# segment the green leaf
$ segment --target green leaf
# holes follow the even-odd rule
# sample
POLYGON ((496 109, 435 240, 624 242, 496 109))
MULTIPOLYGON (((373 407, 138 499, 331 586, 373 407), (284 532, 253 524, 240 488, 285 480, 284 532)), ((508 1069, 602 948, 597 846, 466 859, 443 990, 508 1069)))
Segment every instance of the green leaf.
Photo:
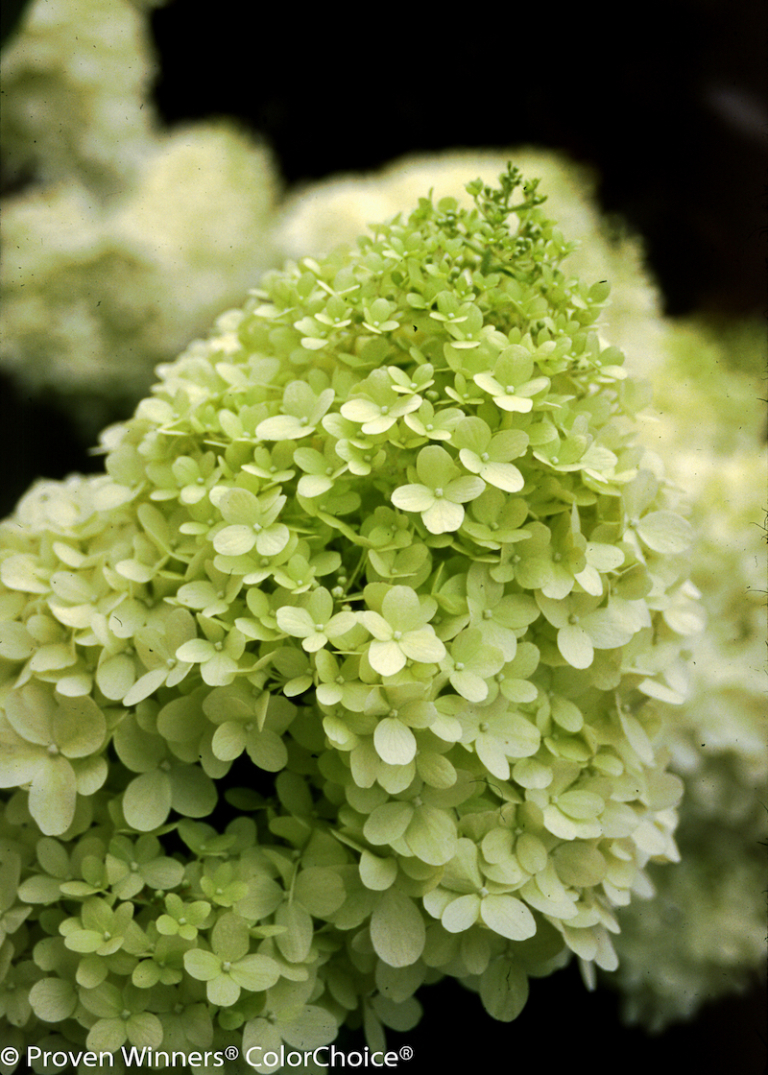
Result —
POLYGON ((208 661, 211 657, 212 653, 212 645, 207 639, 195 638, 184 643, 177 649, 176 654, 177 659, 184 662, 195 663, 208 661))
POLYGON ((96 672, 96 681, 102 693, 110 700, 119 701, 124 698, 135 682, 136 678, 136 671, 133 660, 124 654, 119 654, 100 662, 96 672))
MULTIPOLYGON (((244 525, 232 525, 224 528, 215 535, 213 542, 214 547, 217 552, 224 556, 236 557, 246 554, 252 550, 256 542, 256 536, 252 528, 244 525)), ((201 658, 195 657, 194 640, 181 648, 185 654, 180 654, 179 659, 194 661, 201 658)))
POLYGON ((338 1032, 338 1026, 337 1021, 327 1009, 315 1005, 309 1004, 304 1006, 299 1017, 293 1022, 282 1025, 282 1039, 295 1050, 313 1050, 333 1042, 338 1032))
POLYGON ((174 766, 168 774, 167 780, 170 790, 172 808, 184 816, 196 818, 210 816, 218 800, 216 786, 208 775, 198 765, 174 766))
POLYGON ((230 912, 220 916, 214 925, 210 938, 212 949, 216 956, 225 961, 234 962, 246 955, 249 949, 250 939, 247 923, 237 914, 230 912))
POLYGON ((101 711, 91 697, 63 698, 53 721, 54 738, 59 747, 68 758, 81 758, 100 750, 106 734, 106 719, 101 711))
POLYGON ((484 923, 500 935, 514 941, 521 941, 533 936, 536 931, 536 923, 528 907, 521 901, 509 895, 499 895, 489 894, 480 903, 480 916, 484 923))
POLYGON ((35 875, 28 878, 18 886, 18 896, 26 903, 54 903, 61 897, 61 882, 58 878, 40 875, 35 875))
POLYGON ((372 668, 382 676, 395 675, 405 667, 406 657, 398 643, 394 641, 375 641, 370 644, 368 659, 372 668))
POLYGON ((433 492, 425 486, 417 484, 413 484, 399 487, 392 492, 391 499, 392 503, 403 511, 416 512, 424 512, 434 504, 435 500, 433 492))
POLYGON ((554 695, 551 700, 551 711, 554 721, 564 730, 571 733, 579 732, 585 723, 582 713, 574 703, 561 695, 554 695))
POLYGON ((457 837, 455 824, 451 816, 444 810, 426 805, 421 806, 415 814, 406 831, 406 842, 413 853, 424 862, 431 865, 443 865, 451 859, 455 851, 457 837))
POLYGON ((441 917, 441 921, 445 929, 451 933, 463 932, 471 928, 477 920, 480 912, 481 898, 475 893, 468 893, 451 901, 446 907, 441 917))
POLYGON ((224 761, 231 761, 239 757, 245 748, 247 739, 245 727, 241 722, 229 721, 219 726, 214 734, 211 744, 211 749, 216 757, 224 761))
POLYGON ((583 819, 589 819, 599 816, 605 807, 605 802, 601 796, 595 793, 580 789, 576 789, 563 792, 557 796, 556 801, 560 810, 570 817, 578 820, 583 819))
POLYGON ((163 1027, 158 1017, 152 1013, 144 1011, 132 1014, 127 1022, 128 1040, 139 1049, 147 1048, 151 1049, 156 1048, 163 1042, 163 1027))
POLYGON ((431 533, 436 535, 453 532, 459 529, 464 518, 464 510, 460 503, 455 503, 445 498, 435 499, 432 505, 422 512, 423 523, 431 533))
POLYGON ((86 1047, 89 1051, 115 1053, 127 1041, 127 1032, 126 1025, 122 1018, 101 1018, 90 1030, 86 1039, 86 1047))
POLYGON ((171 787, 167 772, 160 770, 155 770, 136 777, 128 786, 123 795, 123 810, 126 820, 131 827, 139 831, 147 832, 158 828, 165 823, 171 808, 171 787))
POLYGON ((692 528, 686 520, 670 511, 656 511, 643 516, 637 524, 636 529, 641 538, 653 551, 666 555, 673 555, 681 553, 690 547, 693 537, 692 528))
POLYGON ((628 741, 642 762, 646 765, 652 765, 654 761, 654 752, 652 744, 645 730, 634 715, 621 709, 619 713, 621 725, 628 741))
POLYGON ((255 765, 268 772, 278 772, 284 769, 288 762, 288 751, 283 739, 269 728, 265 728, 260 734, 250 733, 247 744, 247 753, 255 765))
POLYGON ((231 968, 230 973, 233 979, 241 988, 255 993, 267 990, 277 983, 280 978, 280 969, 278 963, 270 957, 262 954, 251 954, 242 958, 231 968))
POLYGON ((404 967, 415 963, 423 952, 426 939, 426 930, 423 916, 413 901, 397 889, 391 888, 380 899, 371 917, 370 929, 373 946, 376 953, 384 962, 393 967, 404 967))
POLYGON ((383 859, 364 849, 361 856, 359 868, 362 881, 366 888, 376 891, 385 891, 393 884, 397 876, 398 868, 396 859, 392 858, 383 859))
POLYGON ((416 739, 412 731, 397 718, 388 717, 379 721, 374 732, 374 744, 379 755, 387 764, 398 765, 406 765, 415 757, 417 749, 416 739))
POLYGON ((434 663, 442 660, 446 652, 444 644, 435 634, 431 626, 420 630, 407 632, 400 643, 401 648, 406 657, 421 663, 434 663))
POLYGON ((304 907, 295 902, 291 904, 285 903, 279 907, 275 915, 276 924, 285 927, 286 932, 277 935, 276 944, 281 953, 289 962, 300 963, 308 958, 314 934, 313 926, 311 917, 304 907))
POLYGON ((564 884, 580 888, 597 886, 606 876, 608 868, 605 858, 597 848, 581 841, 562 844, 553 851, 553 858, 558 875, 564 884))
POLYGON ((248 1021, 245 1026, 242 1042, 242 1049, 243 1055, 250 1055, 252 1068, 261 1075, 271 1075, 280 1069, 279 1054, 283 1039, 281 1028, 263 1018, 256 1018, 248 1021), (268 1063, 263 1059, 257 1060, 271 1053, 275 1054, 276 1063, 268 1063))
POLYGON ((78 1002, 77 993, 70 982, 56 978, 45 978, 35 983, 30 990, 29 1001, 36 1016, 45 1022, 58 1024, 62 1023, 73 1014, 78 1002))
POLYGON ((66 935, 65 944, 68 949, 83 954, 95 953, 101 946, 103 942, 103 934, 92 929, 77 929, 66 935))
POLYGON ((314 427, 302 424, 299 418, 289 415, 279 415, 266 419, 260 423, 256 431, 258 437, 263 440, 272 441, 294 440, 307 435, 313 432, 314 427))
POLYGON ((294 898, 303 905, 310 914, 324 918, 330 916, 342 906, 346 897, 346 891, 341 877, 335 869, 309 866, 299 873, 294 884, 294 898))
POLYGON ((578 625, 568 625, 558 630, 557 642, 560 652, 565 660, 573 667, 579 669, 588 668, 592 663, 594 656, 593 644, 584 628, 578 625))
POLYGON ((518 964, 506 959, 500 958, 491 963, 482 976, 480 982, 480 994, 484 1007, 493 1018, 505 1022, 511 1022, 519 1016, 527 1002, 529 989, 527 976, 518 964))
POLYGON ((46 757, 30 788, 28 803, 30 812, 45 835, 58 835, 64 833, 74 818, 77 795, 77 786, 74 772, 68 760, 61 755, 46 757))
POLYGON ((198 980, 207 982, 217 977, 221 972, 221 960, 214 953, 201 949, 192 949, 184 953, 183 957, 184 967, 191 976, 198 980))

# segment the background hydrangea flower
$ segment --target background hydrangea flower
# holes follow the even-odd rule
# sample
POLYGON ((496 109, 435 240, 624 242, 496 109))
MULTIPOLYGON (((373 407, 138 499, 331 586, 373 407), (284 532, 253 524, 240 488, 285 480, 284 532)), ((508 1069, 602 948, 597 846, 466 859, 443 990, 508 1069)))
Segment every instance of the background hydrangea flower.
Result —
POLYGON ((267 232, 276 184, 270 153, 229 122, 211 122, 168 133, 163 131, 149 93, 156 66, 147 15, 155 0, 139 6, 124 0, 42 0, 28 4, 12 41, 4 48, 2 70, 4 159, 12 176, 32 174, 35 186, 3 199, 2 230, 5 251, 2 272, 2 365, 33 392, 52 391, 76 409, 81 427, 94 437, 100 425, 147 391, 155 364, 170 360, 230 302, 236 302, 273 259, 267 232), (262 240, 252 243, 254 228, 262 240))
POLYGON ((648 365, 663 416, 648 430, 680 483, 692 491, 694 532, 692 575, 708 616, 708 630, 694 637, 690 692, 668 734, 673 767, 687 785, 678 834, 682 862, 669 875, 653 870, 654 897, 620 912, 622 931, 616 942, 621 964, 610 982, 622 992, 625 1018, 656 1031, 693 1016, 707 1003, 748 986, 765 965, 764 924, 758 909, 764 884, 763 831, 767 781, 763 676, 766 609, 761 601, 761 532, 763 509, 755 496, 766 467, 758 378, 764 335, 755 324, 727 334, 693 323, 667 326, 667 362, 648 365), (689 394, 692 410, 671 410, 682 383, 689 394))

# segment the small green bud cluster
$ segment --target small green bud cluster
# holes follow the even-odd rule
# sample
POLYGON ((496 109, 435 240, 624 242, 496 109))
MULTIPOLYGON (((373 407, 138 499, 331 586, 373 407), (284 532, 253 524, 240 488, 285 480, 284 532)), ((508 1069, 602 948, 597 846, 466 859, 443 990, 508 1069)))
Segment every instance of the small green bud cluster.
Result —
POLYGON ((213 334, 158 371, 162 379, 131 420, 103 434, 106 475, 35 486, 0 530, 0 786, 9 789, 1 831, 9 886, 5 949, 27 990, 11 1021, 39 1038, 55 1023, 66 1038, 96 1050, 135 1044, 181 1046, 331 1042, 342 1024, 363 1025, 374 1044, 385 1026, 408 1029, 419 1019, 418 988, 449 974, 478 992, 490 1015, 510 1021, 525 1005, 529 975, 546 975, 575 954, 589 967, 615 968, 616 910, 648 886, 644 866, 677 857, 673 834, 681 785, 654 744, 660 721, 656 704, 683 697, 686 635, 699 627, 686 552, 692 536, 658 458, 636 443, 633 416, 648 400, 596 327, 609 287, 583 284, 559 268, 572 247, 543 212, 537 187, 509 166, 496 189, 471 183, 475 209, 427 198, 349 247, 269 273, 243 306, 220 317, 213 334))

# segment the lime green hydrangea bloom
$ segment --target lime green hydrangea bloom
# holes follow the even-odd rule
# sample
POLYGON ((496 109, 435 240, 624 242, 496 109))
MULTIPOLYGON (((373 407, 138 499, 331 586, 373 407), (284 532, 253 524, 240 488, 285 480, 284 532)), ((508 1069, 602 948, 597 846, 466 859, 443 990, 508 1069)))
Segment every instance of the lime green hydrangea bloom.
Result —
POLYGON ((0 722, 5 864, 20 884, 5 914, 11 957, 34 962, 24 1033, 39 1041, 57 1023, 68 1039, 95 1051, 130 1044, 330 1042, 342 1024, 365 1027, 371 1047, 380 1047, 384 1025, 408 1030, 419 1019, 419 987, 450 974, 475 991, 495 1019, 514 1020, 526 1002, 529 976, 549 974, 575 954, 586 967, 616 968, 617 911, 650 886, 646 865, 679 858, 673 835, 682 783, 667 771, 660 704, 683 691, 688 636, 700 626, 688 578, 691 532, 659 459, 635 437, 635 409, 644 399, 598 325, 608 286, 582 282, 562 265, 573 248, 543 211, 539 190, 510 165, 495 188, 471 182, 472 209, 426 198, 349 246, 266 274, 243 307, 220 316, 211 335, 159 370, 160 381, 131 420, 104 432, 105 475, 36 485, 0 529, 0 722))
MULTIPOLYGON (((708 630, 696 634, 689 701, 681 707, 682 690, 655 688, 660 705, 676 705, 669 715, 671 768, 685 780, 688 791, 680 809, 683 861, 672 870, 651 868, 657 897, 621 911, 620 971, 610 980, 624 992, 627 1017, 657 1028, 697 1012, 703 1002, 742 987, 764 964, 764 924, 759 911, 764 880, 760 849, 768 791, 765 761, 764 676, 765 607, 762 491, 765 483, 764 406, 765 331, 762 321, 708 325, 662 318, 659 293, 644 269, 641 243, 598 213, 590 171, 547 151, 525 148, 514 153, 522 168, 545 178, 549 204, 563 231, 582 240, 567 262, 582 278, 608 278, 612 283, 606 330, 628 357, 628 364, 653 385, 654 410, 642 412, 643 440, 663 458, 668 472, 693 505, 692 523, 700 538, 692 548, 692 578, 703 597, 700 603, 694 591, 673 616, 696 632, 706 608, 708 630), (725 845, 735 868, 725 876, 721 870, 725 845)), ((311 186, 288 201, 276 226, 277 241, 288 253, 323 250, 351 237, 368 221, 397 211, 398 201, 425 186, 463 201, 462 176, 469 163, 486 177, 499 171, 499 156, 464 151, 401 159, 377 174, 340 176, 311 186)), ((565 529, 570 554, 550 530, 529 522, 530 539, 514 547, 520 558, 516 576, 540 587, 542 595, 555 597, 573 576, 574 534, 565 529), (546 580, 535 575, 548 557, 551 565, 546 580)), ((479 544, 491 539, 489 521, 511 541, 518 523, 512 497, 488 500, 487 517, 465 520, 464 527, 479 544)), ((508 697, 519 699, 520 679, 508 679, 501 687, 508 697)), ((430 411, 431 436, 445 436, 430 411)), ((645 386, 628 386, 640 403, 645 386)), ((477 506, 493 495, 487 488, 477 506)))

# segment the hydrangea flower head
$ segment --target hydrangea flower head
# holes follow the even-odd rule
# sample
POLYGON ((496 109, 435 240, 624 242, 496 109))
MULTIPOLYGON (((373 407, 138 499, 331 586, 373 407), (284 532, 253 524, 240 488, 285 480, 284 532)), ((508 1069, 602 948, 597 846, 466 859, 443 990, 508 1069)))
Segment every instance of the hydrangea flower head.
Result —
POLYGON ((450 974, 478 992, 491 1016, 512 1020, 526 1003, 528 975, 548 974, 574 953, 588 967, 615 968, 616 910, 645 885, 646 863, 677 859, 673 836, 680 786, 657 747, 657 700, 679 692, 690 614, 687 553, 690 533, 659 460, 635 440, 632 383, 598 326, 607 286, 583 283, 561 266, 572 248, 545 214, 537 187, 509 165, 495 188, 471 182, 472 209, 427 197, 348 247, 268 273, 243 306, 220 317, 211 336, 159 370, 160 381, 132 419, 104 434, 105 476, 35 487, 0 532, 0 735, 7 748, 0 771, 26 937, 50 941, 51 954, 30 993, 31 1034, 65 1018, 70 1038, 97 1050, 119 1040, 164 1045, 181 1035, 220 1042, 241 1026, 248 1041, 331 1041, 341 1023, 363 1024, 375 1045, 385 1024, 407 1030, 418 1019, 418 985, 450 974), (186 1021, 173 1019, 162 982, 177 988, 186 1021), (66 897, 67 918, 42 910, 66 897))

